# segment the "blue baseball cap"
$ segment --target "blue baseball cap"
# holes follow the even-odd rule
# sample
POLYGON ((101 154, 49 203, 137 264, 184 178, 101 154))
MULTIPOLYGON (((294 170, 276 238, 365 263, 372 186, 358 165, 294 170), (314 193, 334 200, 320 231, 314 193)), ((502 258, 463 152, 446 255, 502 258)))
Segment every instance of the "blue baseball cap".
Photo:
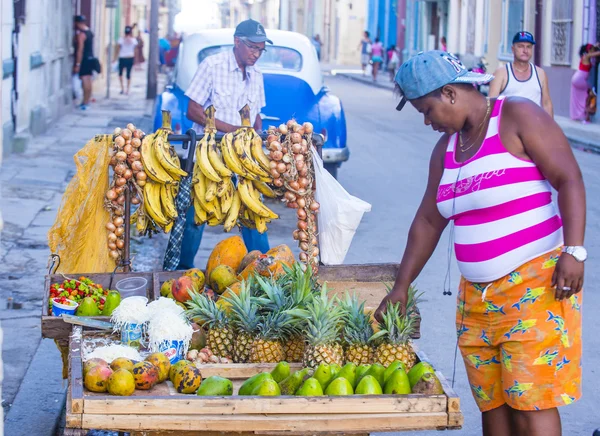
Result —
POLYGON ((234 37, 238 37, 245 38, 254 43, 260 43, 265 42, 270 44, 274 44, 271 40, 267 38, 265 30, 262 24, 257 21, 250 19, 240 22, 235 30, 234 37))
POLYGON ((488 83, 495 77, 491 74, 481 74, 468 71, 463 65, 458 58, 444 51, 435 50, 419 53, 402 64, 395 77, 395 81, 400 88, 402 99, 396 108, 399 112, 408 101, 422 97, 446 85, 454 83, 468 83, 473 84, 488 83))
POLYGON ((512 44, 523 42, 528 43, 535 45, 536 44, 535 40, 533 36, 530 32, 524 31, 523 31, 516 33, 513 39, 512 44))

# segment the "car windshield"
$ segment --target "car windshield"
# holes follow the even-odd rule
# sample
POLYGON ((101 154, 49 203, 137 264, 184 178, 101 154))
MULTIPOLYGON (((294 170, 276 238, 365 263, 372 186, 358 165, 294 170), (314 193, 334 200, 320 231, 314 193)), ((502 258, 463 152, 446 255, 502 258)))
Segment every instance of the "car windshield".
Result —
MULTIPOLYGON (((302 56, 295 50, 290 48, 278 46, 268 46, 267 51, 262 54, 257 63, 257 66, 262 69, 275 70, 283 70, 300 71, 302 67, 302 56)), ((206 48, 200 51, 198 55, 198 62, 199 64, 206 58, 210 56, 227 50, 231 50, 234 45, 223 45, 219 46, 214 46, 206 48)))

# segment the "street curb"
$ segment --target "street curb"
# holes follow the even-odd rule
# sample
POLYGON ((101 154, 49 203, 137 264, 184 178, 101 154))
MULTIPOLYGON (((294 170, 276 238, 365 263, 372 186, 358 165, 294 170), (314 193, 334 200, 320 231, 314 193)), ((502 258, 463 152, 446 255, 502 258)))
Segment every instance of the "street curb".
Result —
POLYGON ((42 339, 22 381, 16 396, 4 422, 4 434, 12 436, 54 436, 61 417, 62 412, 65 406, 67 389, 62 377, 62 361, 60 353, 52 339, 42 339))
POLYGON ((388 90, 393 92, 393 88, 387 85, 382 84, 378 82, 366 81, 348 74, 344 73, 336 73, 334 77, 337 76, 343 77, 351 80, 357 82, 362 83, 366 85, 388 90))

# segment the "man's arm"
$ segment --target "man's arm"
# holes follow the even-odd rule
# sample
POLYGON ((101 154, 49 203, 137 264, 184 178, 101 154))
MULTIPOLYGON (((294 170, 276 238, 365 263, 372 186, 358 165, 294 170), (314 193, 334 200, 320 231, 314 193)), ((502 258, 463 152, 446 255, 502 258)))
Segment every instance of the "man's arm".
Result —
POLYGON ((487 97, 494 98, 498 97, 507 84, 507 75, 505 67, 499 67, 494 73, 494 78, 490 84, 490 89, 487 97))
POLYGON ((78 73, 80 69, 81 62, 82 62, 84 43, 86 39, 86 37, 85 33, 81 32, 77 35, 77 46, 76 59, 76 63, 74 67, 74 73, 78 73))
POLYGON ((542 106, 545 111, 553 118, 553 106, 549 90, 548 79, 543 69, 536 66, 536 69, 541 82, 542 92, 542 106))

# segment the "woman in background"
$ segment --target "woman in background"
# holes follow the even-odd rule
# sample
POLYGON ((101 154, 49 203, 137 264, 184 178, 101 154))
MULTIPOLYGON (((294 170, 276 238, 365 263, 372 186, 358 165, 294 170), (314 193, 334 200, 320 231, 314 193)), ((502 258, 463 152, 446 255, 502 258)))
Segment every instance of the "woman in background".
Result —
POLYGON ((571 82, 570 115, 571 119, 585 123, 589 122, 591 114, 587 109, 587 103, 589 92, 588 77, 592 67, 591 60, 600 56, 600 50, 591 44, 582 45, 579 52, 580 56, 580 62, 578 70, 574 73, 571 82))
POLYGON ((135 53, 135 49, 138 43, 136 38, 133 37, 133 30, 131 26, 125 26, 125 36, 119 39, 116 48, 116 56, 119 60, 118 68, 119 72, 119 79, 121 87, 121 94, 129 94, 131 79, 131 71, 134 63, 135 53), (127 89, 124 88, 123 75, 124 69, 126 71, 127 83, 127 89))
POLYGON ((373 69, 372 73, 373 77, 373 81, 377 80, 378 71, 383 61, 383 54, 384 50, 379 38, 376 38, 374 44, 372 44, 371 53, 371 60, 373 65, 373 69))
POLYGON ((138 30, 137 31, 137 37, 136 35, 137 44, 135 48, 134 65, 136 70, 142 70, 142 65, 145 61, 144 53, 143 51, 144 47, 144 43, 141 30, 138 29, 137 22, 132 26, 134 31, 138 30))

